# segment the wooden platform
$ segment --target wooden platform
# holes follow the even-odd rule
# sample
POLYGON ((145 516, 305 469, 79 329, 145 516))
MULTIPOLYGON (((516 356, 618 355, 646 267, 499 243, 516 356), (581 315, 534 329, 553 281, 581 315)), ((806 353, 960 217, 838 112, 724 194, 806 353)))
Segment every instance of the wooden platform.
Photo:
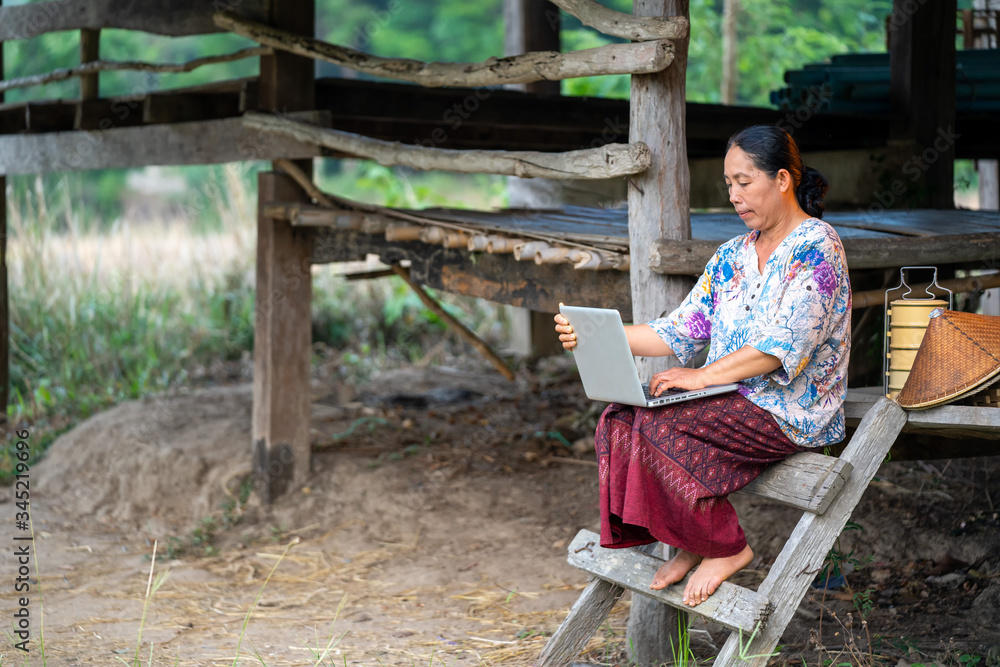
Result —
MULTIPOLYGON (((575 270, 568 265, 541 265, 515 261, 510 254, 492 255, 414 242, 388 242, 383 235, 324 228, 317 229, 315 263, 356 260, 370 253, 380 255, 385 262, 411 261, 414 279, 429 286, 547 312, 556 312, 559 302, 571 298, 579 305, 619 308, 627 322, 632 317, 628 272, 575 270)), ((1000 265, 1000 212, 903 210, 871 215, 855 212, 830 212, 823 217, 842 235, 851 269, 891 268, 907 265, 942 265, 964 262, 978 268, 1000 265)), ((548 238, 622 252, 628 245, 626 209, 604 209, 570 206, 554 210, 481 212, 450 209, 428 209, 418 212, 422 217, 513 237, 548 238)), ((733 213, 696 213, 691 216, 693 241, 673 242, 679 259, 661 270, 684 275, 698 275, 719 244, 746 231, 744 223, 733 213)))
MULTIPOLYGON (((902 432, 893 445, 892 454, 894 459, 926 459, 1000 455, 1000 407, 979 407, 950 404, 932 409, 907 411, 908 418, 902 432), (947 441, 947 448, 941 445, 947 441)), ((849 430, 858 426, 867 410, 879 400, 883 391, 881 387, 850 389, 844 406, 845 416, 849 430)))

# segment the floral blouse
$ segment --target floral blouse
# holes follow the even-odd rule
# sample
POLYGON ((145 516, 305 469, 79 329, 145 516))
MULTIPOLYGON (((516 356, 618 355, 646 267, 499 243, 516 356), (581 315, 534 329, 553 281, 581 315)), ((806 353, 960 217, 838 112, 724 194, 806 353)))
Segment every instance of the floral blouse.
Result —
POLYGON ((789 439, 804 447, 819 447, 840 441, 846 433, 842 405, 846 396, 850 338, 851 293, 843 245, 834 229, 820 219, 806 219, 781 242, 768 259, 763 274, 759 273, 755 244, 759 231, 748 232, 720 246, 684 303, 667 316, 648 323, 684 363, 710 344, 707 364, 749 345, 780 360, 782 367, 770 373, 741 381, 739 392, 756 405, 770 412, 789 439))

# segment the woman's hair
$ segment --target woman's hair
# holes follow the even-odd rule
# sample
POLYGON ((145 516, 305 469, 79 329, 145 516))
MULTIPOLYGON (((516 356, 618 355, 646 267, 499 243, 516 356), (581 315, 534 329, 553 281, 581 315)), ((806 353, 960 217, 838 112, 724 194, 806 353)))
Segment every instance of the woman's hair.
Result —
POLYGON ((794 140, 785 130, 773 125, 754 125, 746 128, 731 136, 727 145, 727 152, 734 147, 738 147, 744 151, 756 167, 773 179, 780 169, 786 169, 791 176, 794 190, 798 203, 805 212, 812 217, 821 218, 825 208, 823 201, 829 187, 827 179, 814 169, 804 166, 797 146, 794 140))

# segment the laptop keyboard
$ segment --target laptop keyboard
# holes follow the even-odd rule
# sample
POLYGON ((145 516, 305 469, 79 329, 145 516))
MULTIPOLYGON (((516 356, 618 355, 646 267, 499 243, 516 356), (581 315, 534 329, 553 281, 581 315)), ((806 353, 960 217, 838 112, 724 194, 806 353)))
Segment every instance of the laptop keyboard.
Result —
POLYGON ((642 385, 644 395, 647 401, 659 398, 663 398, 673 394, 683 393, 687 390, 676 388, 665 389, 660 396, 655 396, 650 392, 648 383, 643 382, 642 385))

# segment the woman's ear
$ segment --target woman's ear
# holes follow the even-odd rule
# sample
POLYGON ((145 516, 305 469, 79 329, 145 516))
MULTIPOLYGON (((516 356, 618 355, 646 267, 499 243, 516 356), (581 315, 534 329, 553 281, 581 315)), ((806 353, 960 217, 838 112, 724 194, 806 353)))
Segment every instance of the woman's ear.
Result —
POLYGON ((784 193, 792 189, 792 179, 789 171, 785 169, 779 169, 776 175, 776 181, 780 192, 784 193))

